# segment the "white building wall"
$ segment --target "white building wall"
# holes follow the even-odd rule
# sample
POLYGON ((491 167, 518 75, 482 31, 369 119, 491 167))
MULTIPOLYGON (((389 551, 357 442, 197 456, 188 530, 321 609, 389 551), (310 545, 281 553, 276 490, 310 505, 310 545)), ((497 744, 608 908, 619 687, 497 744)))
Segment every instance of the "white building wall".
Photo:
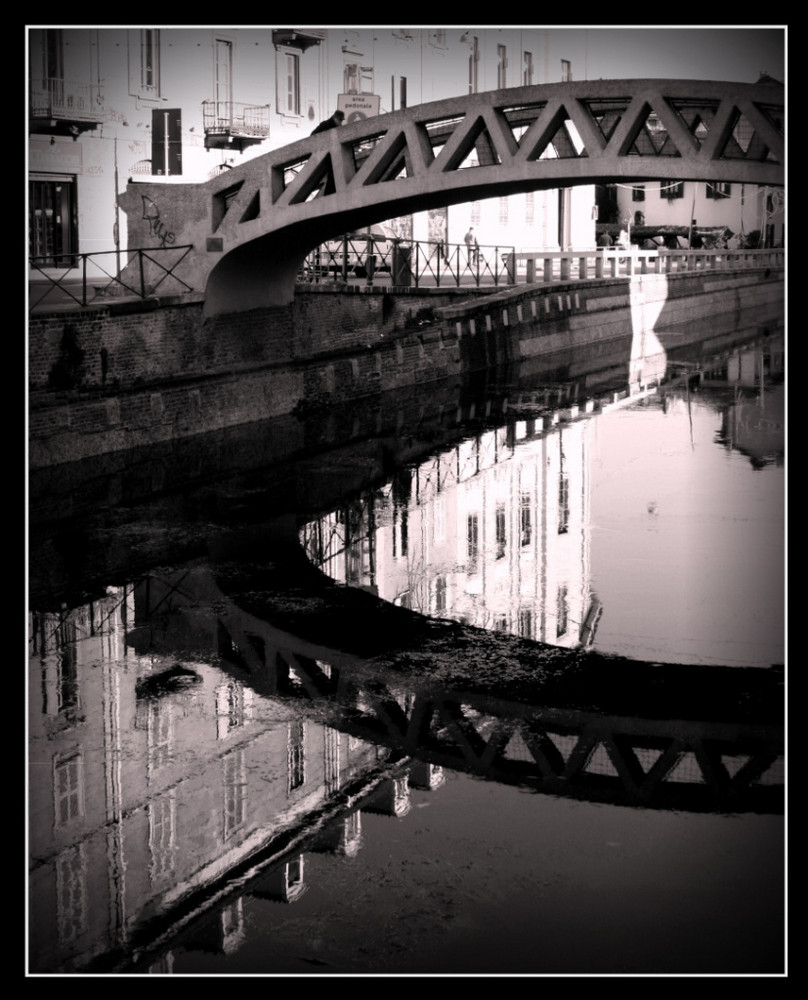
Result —
MULTIPOLYGON (((406 79, 406 103, 412 105, 469 93, 473 38, 478 38, 476 90, 483 91, 498 87, 502 45, 507 62, 504 82, 509 88, 524 83, 526 51, 531 55, 534 83, 560 80, 561 60, 549 59, 545 32, 539 29, 327 28, 324 41, 298 53, 300 72, 300 115, 282 113, 284 81, 279 66, 287 48, 275 48, 271 28, 172 28, 160 30, 159 91, 146 96, 138 91, 141 28, 64 28, 64 72, 101 85, 103 93, 102 124, 73 138, 44 133, 29 136, 29 171, 33 174, 63 174, 77 177, 79 254, 115 250, 116 225, 121 248, 127 248, 126 216, 116 209, 116 194, 125 190, 128 179, 143 173, 152 180, 152 110, 181 109, 182 174, 164 178, 165 183, 203 181, 224 164, 234 165, 307 136, 318 122, 332 113, 345 86, 345 66, 350 63, 366 67, 383 114, 401 107, 401 82, 406 79), (239 152, 232 149, 204 149, 203 102, 215 98, 216 40, 232 45, 232 100, 240 104, 270 105, 269 138, 239 152)), ((480 243, 528 249, 558 247, 557 192, 535 192, 531 222, 524 194, 507 198, 507 212, 497 198, 480 204, 480 243)), ((572 243, 584 246, 594 245, 594 230, 589 211, 595 197, 588 187, 573 197, 572 243)), ((460 243, 473 214, 472 206, 454 206, 449 209, 448 241, 460 243)), ((29 34, 29 65, 34 76, 41 72, 41 30, 32 28, 29 34)), ((425 217, 415 223, 415 237, 426 238, 425 217)))

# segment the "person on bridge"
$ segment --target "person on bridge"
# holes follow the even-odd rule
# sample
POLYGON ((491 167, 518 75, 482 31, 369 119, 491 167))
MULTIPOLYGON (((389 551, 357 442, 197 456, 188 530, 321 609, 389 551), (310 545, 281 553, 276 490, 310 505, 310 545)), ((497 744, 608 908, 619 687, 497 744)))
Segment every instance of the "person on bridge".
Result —
POLYGON ((345 113, 338 108, 331 117, 320 122, 311 133, 311 136, 343 125, 345 118, 345 113))
POLYGON ((468 265, 476 262, 478 258, 479 245, 473 230, 471 226, 463 238, 465 242, 468 250, 468 265))

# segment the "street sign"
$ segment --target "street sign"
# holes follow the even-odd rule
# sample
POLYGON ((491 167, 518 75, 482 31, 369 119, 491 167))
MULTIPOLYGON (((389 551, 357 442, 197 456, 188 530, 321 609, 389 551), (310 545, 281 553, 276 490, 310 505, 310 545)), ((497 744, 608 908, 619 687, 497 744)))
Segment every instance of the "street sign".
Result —
POLYGON ((338 94, 337 108, 345 113, 345 125, 354 122, 378 115, 380 106, 380 99, 379 95, 365 93, 361 94, 338 94))

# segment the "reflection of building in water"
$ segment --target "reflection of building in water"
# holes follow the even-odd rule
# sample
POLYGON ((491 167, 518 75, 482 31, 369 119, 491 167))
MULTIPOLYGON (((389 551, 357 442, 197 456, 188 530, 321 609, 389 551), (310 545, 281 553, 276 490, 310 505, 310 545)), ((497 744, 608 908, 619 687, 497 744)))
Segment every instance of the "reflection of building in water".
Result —
POLYGON ((517 421, 511 426, 483 432, 413 468, 401 471, 383 490, 304 526, 300 537, 311 559, 334 579, 373 590, 387 600, 436 617, 450 617, 475 626, 504 631, 569 648, 591 637, 597 606, 590 589, 589 419, 543 427, 542 419, 517 421))
POLYGON ((733 353, 722 368, 704 374, 700 384, 712 386, 724 384, 736 388, 732 403, 723 410, 720 440, 729 449, 734 449, 747 456, 754 467, 758 469, 771 464, 782 465, 784 459, 785 443, 784 437, 785 419, 784 352, 782 341, 775 341, 771 344, 759 345, 733 353))
MULTIPOLYGON (((390 757, 387 751, 296 714, 291 704, 255 693, 210 662, 178 663, 153 653, 137 654, 127 642, 137 624, 133 588, 110 589, 105 598, 74 611, 30 615, 29 788, 29 963, 32 972, 80 971, 100 956, 126 950, 145 925, 166 915, 187 896, 215 882, 284 831, 306 829, 307 819, 350 784, 361 783, 390 757)), ((268 878, 263 890, 291 902, 305 890, 303 856, 291 858, 268 878)), ((244 917, 239 903, 223 909, 214 946, 225 951, 236 949, 244 936, 244 917)), ((330 832, 332 841, 320 848, 351 855, 360 849, 361 825, 356 809, 330 832)), ((395 816, 407 808, 406 779, 403 787, 377 788, 380 807, 386 794, 395 816)), ((208 648, 218 650, 214 626, 208 648)), ((151 596, 155 603, 166 599, 167 590, 151 596)))

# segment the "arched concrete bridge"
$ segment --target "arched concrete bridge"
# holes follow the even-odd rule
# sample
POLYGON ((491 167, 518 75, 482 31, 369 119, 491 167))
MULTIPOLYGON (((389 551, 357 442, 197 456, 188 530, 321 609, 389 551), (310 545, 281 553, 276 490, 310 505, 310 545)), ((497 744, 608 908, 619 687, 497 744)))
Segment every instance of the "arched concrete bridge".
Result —
POLYGON ((597 183, 678 180, 719 181, 774 186, 784 185, 784 87, 773 83, 744 84, 706 81, 641 79, 589 81, 524 87, 473 94, 416 106, 309 137, 243 163, 203 184, 130 183, 118 202, 127 214, 130 247, 192 245, 187 261, 192 286, 204 291, 207 316, 291 303, 300 265, 310 250, 331 237, 391 218, 431 208, 528 191, 597 183))

